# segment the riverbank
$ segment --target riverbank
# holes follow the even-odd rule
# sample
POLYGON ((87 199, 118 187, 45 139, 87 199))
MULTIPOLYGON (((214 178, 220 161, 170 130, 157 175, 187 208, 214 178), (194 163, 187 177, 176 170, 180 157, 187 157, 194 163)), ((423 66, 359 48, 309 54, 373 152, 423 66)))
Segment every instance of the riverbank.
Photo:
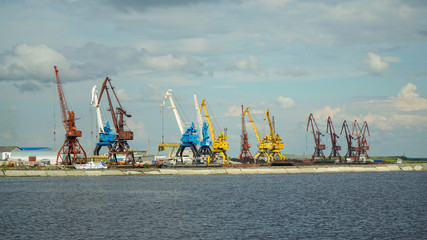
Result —
POLYGON ((232 167, 222 168, 218 167, 210 168, 209 167, 203 168, 137 168, 94 170, 61 169, 55 170, 8 170, 0 170, 0 177, 53 177, 86 176, 125 176, 148 175, 196 175, 241 174, 281 174, 304 173, 322 173, 345 172, 378 172, 401 171, 423 171, 427 170, 427 163, 420 163, 418 164, 380 164, 376 165, 372 164, 368 165, 327 165, 297 166, 267 167, 232 167))

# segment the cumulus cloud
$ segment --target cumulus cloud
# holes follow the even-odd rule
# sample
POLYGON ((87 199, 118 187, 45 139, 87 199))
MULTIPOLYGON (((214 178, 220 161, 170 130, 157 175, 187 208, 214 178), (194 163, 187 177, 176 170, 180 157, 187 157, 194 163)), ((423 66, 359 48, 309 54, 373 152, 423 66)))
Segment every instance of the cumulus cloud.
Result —
POLYGON ((289 108, 293 108, 291 107, 295 106, 295 103, 293 99, 286 97, 280 96, 276 98, 276 100, 280 106, 286 109, 289 108))
MULTIPOLYGON (((50 48, 43 44, 39 45, 30 45, 23 43, 24 44, 19 44, 13 47, 12 51, 7 52, 1 56, 0 63, 0 80, 31 80, 52 81, 54 78, 54 73, 53 66, 56 65, 68 72, 70 68, 70 64, 67 60, 64 55, 55 50, 50 48)), ((30 85, 33 89, 37 88, 33 84, 23 84, 16 86, 22 89, 29 89, 30 85)))
POLYGON ((427 110, 427 99, 423 98, 417 93, 415 91, 417 86, 411 83, 409 83, 403 87, 399 92, 397 98, 392 99, 395 107, 399 110, 404 111, 406 111, 427 110))
POLYGON ((156 56, 147 56, 142 59, 144 66, 154 70, 163 71, 181 71, 199 75, 201 74, 200 67, 201 69, 202 64, 190 57, 184 56, 177 57, 170 55, 156 56))
POLYGON ((379 75, 381 74, 389 68, 389 64, 387 63, 394 63, 401 62, 400 58, 391 56, 388 56, 382 57, 372 52, 367 52, 367 57, 363 60, 364 64, 367 68, 368 72, 375 75, 379 75))
POLYGON ((229 69, 232 70, 237 70, 245 72, 258 72, 259 70, 259 62, 258 58, 252 55, 245 59, 240 59, 235 61, 230 64, 229 69))
POLYGON ((378 55, 374 53, 370 52, 368 54, 367 52, 367 57, 364 61, 368 68, 368 71, 373 74, 378 75, 380 74, 389 68, 389 65, 378 55))
POLYGON ((313 114, 315 117, 316 118, 323 120, 326 120, 328 117, 329 115, 331 118, 335 118, 334 117, 337 113, 341 112, 342 109, 338 107, 334 108, 332 108, 329 106, 325 106, 325 107, 314 111, 313 114))
POLYGON ((241 106, 239 106, 233 105, 235 106, 231 106, 228 108, 228 112, 224 115, 227 116, 238 117, 238 116, 240 117, 242 113, 241 106))
POLYGON ((164 97, 165 93, 165 91, 160 90, 160 88, 159 87, 149 83, 142 88, 141 87, 142 98, 144 101, 153 102, 160 104, 164 97))

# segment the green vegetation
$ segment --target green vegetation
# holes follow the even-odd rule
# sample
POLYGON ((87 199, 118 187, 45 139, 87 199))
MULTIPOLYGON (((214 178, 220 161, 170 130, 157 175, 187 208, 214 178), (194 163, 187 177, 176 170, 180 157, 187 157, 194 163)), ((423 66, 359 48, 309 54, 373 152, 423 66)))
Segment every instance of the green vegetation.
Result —
POLYGON ((382 160, 385 162, 392 163, 396 163, 397 159, 402 159, 402 163, 427 163, 427 158, 409 158, 405 156, 370 156, 370 159, 378 160, 382 160))

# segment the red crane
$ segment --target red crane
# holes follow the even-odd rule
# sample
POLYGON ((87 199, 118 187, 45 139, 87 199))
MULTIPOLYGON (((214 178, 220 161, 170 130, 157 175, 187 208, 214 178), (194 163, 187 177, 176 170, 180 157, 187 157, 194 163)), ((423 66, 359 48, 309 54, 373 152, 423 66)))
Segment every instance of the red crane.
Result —
POLYGON ((337 157, 339 158, 339 162, 341 162, 341 156, 339 152, 340 149, 341 151, 341 146, 338 145, 337 140, 339 137, 336 133, 330 116, 328 116, 327 125, 327 129, 326 133, 328 133, 329 132, 331 140, 332 147, 331 152, 329 156, 329 160, 330 159, 333 157, 337 157))
POLYGON ((368 157, 367 151, 369 150, 369 145, 366 138, 366 133, 370 136, 369 128, 367 123, 366 120, 362 126, 361 131, 362 134, 361 143, 360 149, 361 147, 361 155, 366 155, 364 156, 368 157))
POLYGON ((60 149, 57 154, 57 158, 56 165, 60 157, 63 164, 70 165, 77 163, 87 163, 87 158, 86 153, 83 148, 80 144, 77 138, 82 136, 82 132, 76 128, 75 121, 75 115, 73 111, 69 111, 64 94, 58 73, 58 70, 56 66, 54 66, 55 73, 61 110, 62 121, 65 129, 65 139, 64 143, 60 149), (79 157, 78 154, 83 154, 84 158, 79 157), (65 156, 65 158, 62 157, 65 156))
POLYGON ((346 120, 344 120, 341 130, 340 134, 342 134, 343 130, 345 131, 347 146, 347 152, 345 156, 345 159, 350 158, 352 157, 357 158, 357 147, 354 147, 353 144, 353 140, 355 139, 350 132, 348 125, 346 120))
POLYGON ((241 105, 242 109, 242 126, 241 145, 241 151, 238 157, 238 159, 244 161, 248 161, 253 162, 254 159, 249 149, 251 146, 248 141, 248 135, 246 130, 246 126, 244 118, 244 114, 243 105, 241 105))
POLYGON ((115 127, 116 133, 115 138, 115 142, 109 152, 109 159, 113 162, 117 163, 117 154, 121 154, 126 155, 126 163, 130 162, 134 162, 134 157, 132 149, 128 146, 127 140, 133 140, 133 132, 129 130, 125 130, 124 127, 126 124, 123 116, 132 117, 123 108, 117 96, 111 83, 111 78, 106 77, 101 88, 100 93, 98 100, 99 105, 104 91, 106 92, 109 104, 109 109, 106 109, 111 112, 113 123, 115 127), (110 88, 118 104, 118 107, 116 107, 116 113, 114 110, 109 91, 110 88))
POLYGON ((319 130, 312 113, 310 113, 308 120, 307 127, 306 131, 308 131, 310 124, 311 124, 312 131, 315 143, 315 150, 312 156, 312 160, 314 160, 316 157, 324 159, 323 160, 324 163, 325 161, 325 156, 323 152, 324 149, 325 151, 325 145, 321 143, 321 137, 324 136, 319 130))
POLYGON ((353 135, 356 134, 357 145, 356 149, 357 153, 357 160, 360 160, 361 157, 368 158, 368 157, 367 151, 369 150, 369 146, 367 142, 366 135, 370 136, 369 129, 368 125, 366 121, 363 124, 361 128, 360 127, 357 121, 358 120, 355 120, 353 126, 353 135))

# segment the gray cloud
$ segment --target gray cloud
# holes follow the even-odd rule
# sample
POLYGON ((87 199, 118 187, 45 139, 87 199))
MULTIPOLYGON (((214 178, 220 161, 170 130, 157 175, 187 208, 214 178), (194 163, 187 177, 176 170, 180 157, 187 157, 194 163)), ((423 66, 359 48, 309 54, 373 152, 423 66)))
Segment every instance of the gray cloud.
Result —
POLYGON ((202 3, 211 4, 219 1, 211 0, 178 0, 180 1, 174 0, 124 0, 120 1, 110 0, 108 2, 110 6, 117 10, 125 12, 134 11, 144 11, 148 9, 157 8, 164 8, 184 6, 189 6, 195 4, 200 4, 202 3))
POLYGON ((15 83, 14 86, 18 88, 20 92, 24 93, 25 92, 41 91, 41 87, 39 85, 32 82, 26 82, 21 84, 15 83))

